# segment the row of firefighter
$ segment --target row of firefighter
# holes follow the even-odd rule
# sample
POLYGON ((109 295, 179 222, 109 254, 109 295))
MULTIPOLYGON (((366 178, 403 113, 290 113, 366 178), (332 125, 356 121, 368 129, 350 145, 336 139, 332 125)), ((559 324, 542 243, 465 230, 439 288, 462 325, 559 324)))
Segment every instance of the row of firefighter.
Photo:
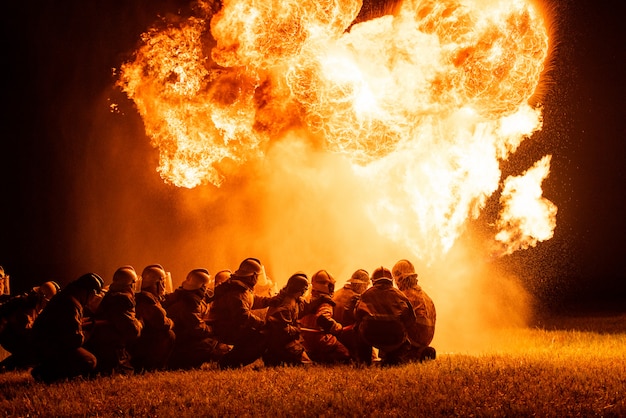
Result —
MULTIPOLYGON (((173 289, 171 276, 160 264, 148 265, 139 275, 131 265, 116 269, 109 286, 97 273, 84 274, 61 289, 55 281, 46 282, 21 295, 3 295, 0 301, 0 344, 9 354, 0 364, 1 371, 28 369, 36 381, 51 382, 73 378, 163 370, 193 369, 210 362, 221 369, 242 367, 260 361, 267 366, 352 363, 392 365, 436 359, 436 350, 430 345, 435 333, 436 311, 433 301, 418 283, 418 275, 411 261, 401 259, 390 269, 380 266, 370 274, 364 269, 355 270, 342 288, 335 290, 336 280, 330 272, 321 269, 310 276, 300 270, 292 274, 283 288, 277 289, 258 258, 245 258, 234 272, 223 270, 213 275, 203 268, 191 270, 178 288, 173 289)), ((8 283, 8 275, 1 269, 1 283, 8 283)))

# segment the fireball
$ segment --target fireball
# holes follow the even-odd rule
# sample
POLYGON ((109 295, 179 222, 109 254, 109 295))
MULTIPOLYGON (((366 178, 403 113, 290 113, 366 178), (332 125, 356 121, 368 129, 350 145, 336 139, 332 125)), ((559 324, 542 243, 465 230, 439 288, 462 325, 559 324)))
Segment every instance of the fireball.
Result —
POLYGON ((376 192, 377 199, 363 208, 381 235, 406 245, 419 260, 430 261, 441 257, 452 247, 469 220, 477 218, 492 195, 502 189, 500 201, 503 209, 494 234, 500 256, 550 238, 555 225, 556 207, 542 196, 541 182, 549 173, 550 156, 545 157, 525 174, 502 183, 500 165, 516 151, 522 141, 542 128, 541 106, 530 105, 548 60, 549 38, 545 18, 531 0, 406 0, 383 16, 359 16, 363 3, 359 0, 225 0, 221 3, 199 0, 195 17, 160 25, 146 32, 132 60, 121 66, 119 85, 134 102, 154 147, 160 151, 159 173, 165 182, 190 189, 204 184, 217 188, 229 181, 229 173, 249 161, 267 158, 273 146, 295 136, 323 152, 340 157, 350 165, 353 177, 367 190, 376 192))

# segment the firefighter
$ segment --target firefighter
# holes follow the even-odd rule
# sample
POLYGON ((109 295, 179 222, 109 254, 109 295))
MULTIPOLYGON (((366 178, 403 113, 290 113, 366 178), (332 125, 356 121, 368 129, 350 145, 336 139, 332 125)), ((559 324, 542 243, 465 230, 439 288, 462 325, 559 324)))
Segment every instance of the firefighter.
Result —
POLYGON ((0 370, 5 371, 28 368, 36 364, 36 353, 33 343, 32 326, 38 315, 50 300, 60 289, 59 285, 53 281, 48 281, 26 293, 12 297, 9 301, 0 306, 0 345, 11 354, 0 363, 0 370))
POLYGON ((104 375, 117 374, 130 374, 134 371, 131 363, 129 350, 130 346, 136 342, 142 330, 142 325, 136 316, 136 307, 134 290, 138 277, 133 267, 128 265, 118 268, 115 272, 109 290, 102 299, 93 317, 92 322, 91 334, 85 346, 95 354, 98 360, 96 372, 104 375))
POLYGON ((408 334, 415 326, 416 321, 412 305, 408 299, 403 293, 393 286, 393 280, 391 272, 387 268, 379 267, 372 273, 372 280, 373 286, 363 292, 355 307, 355 326, 358 336, 358 360, 367 364, 371 364, 372 356, 372 347, 377 348, 383 364, 389 365, 398 364, 404 361, 403 353, 411 346, 408 334))
POLYGON ((266 282, 265 270, 261 262, 255 258, 248 258, 242 261, 238 269, 231 275, 230 279, 215 289, 215 296, 209 314, 209 322, 216 336, 220 342, 233 346, 232 350, 225 355, 219 362, 220 368, 232 368, 244 366, 253 362, 262 356, 267 346, 267 337, 264 331, 265 323, 253 310, 267 308, 273 302, 278 303, 276 297, 254 295, 254 291, 257 281, 266 282))
POLYGON ((332 298, 336 281, 332 275, 325 270, 320 270, 313 275, 311 279, 312 286, 311 301, 306 307, 301 322, 303 329, 304 346, 312 361, 322 363, 343 363, 350 361, 350 354, 348 348, 336 338, 344 332, 343 326, 333 319, 333 310, 335 303, 332 298))
POLYGON ((397 262, 392 269, 392 274, 395 282, 398 289, 404 293, 411 303, 416 317, 416 325, 409 336, 412 344, 417 350, 417 359, 421 361, 428 359, 434 359, 436 355, 435 349, 429 346, 435 334, 436 312, 435 305, 430 297, 421 287, 418 283, 418 276, 413 265, 410 261, 404 259, 397 262))
POLYGON ((268 348, 262 357, 265 365, 271 366, 286 365, 296 365, 309 364, 310 360, 305 351, 300 333, 299 315, 305 305, 303 297, 309 286, 309 280, 305 273, 297 272, 290 277, 286 285, 279 292, 276 306, 269 306, 266 321, 268 340, 268 348))
POLYGON ((333 318, 344 326, 353 325, 355 321, 354 318, 354 308, 360 296, 367 288, 370 282, 369 273, 363 269, 357 269, 351 276, 347 283, 342 288, 335 292, 332 298, 335 303, 334 314, 333 318))
POLYGON ((206 301, 206 296, 210 280, 210 274, 205 268, 199 268, 190 271, 179 288, 172 293, 167 295, 163 303, 168 316, 174 321, 174 332, 176 336, 173 352, 169 360, 168 368, 173 370, 198 368, 205 363, 218 360, 230 349, 224 344, 220 344, 203 318, 207 315, 208 305, 206 301))
POLYGON ((142 330, 137 342, 131 346, 131 363, 136 371, 164 370, 174 348, 175 334, 173 330, 174 324, 167 314, 161 303, 165 294, 167 276, 165 271, 161 265, 155 264, 145 267, 141 275, 141 291, 135 295, 136 307, 136 317, 142 324, 142 330))
POLYGON ((33 325, 33 339, 38 358, 38 365, 32 369, 31 373, 35 380, 49 383, 59 380, 81 376, 89 376, 95 368, 97 363, 96 357, 83 347, 85 336, 83 329, 83 309, 103 288, 103 279, 95 273, 87 273, 70 283, 52 298, 36 319, 33 325))

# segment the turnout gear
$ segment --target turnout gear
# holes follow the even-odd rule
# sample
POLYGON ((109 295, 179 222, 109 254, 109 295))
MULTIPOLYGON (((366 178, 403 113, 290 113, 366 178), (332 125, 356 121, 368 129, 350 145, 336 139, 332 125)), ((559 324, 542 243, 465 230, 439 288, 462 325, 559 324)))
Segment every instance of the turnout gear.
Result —
POLYGON ((127 374, 133 371, 128 350, 133 343, 138 339, 142 329, 142 324, 136 317, 136 310, 135 295, 132 287, 136 281, 137 276, 134 269, 128 265, 120 268, 114 273, 113 282, 109 290, 102 299, 94 315, 94 326, 85 347, 97 357, 97 365, 96 372, 107 374, 117 373, 127 374))
MULTIPOLYGON (((210 328, 204 319, 207 313, 208 306, 205 300, 205 289, 201 286, 200 288, 192 289, 179 288, 172 293, 167 295, 163 304, 169 318, 173 320, 174 326, 173 330, 176 336, 172 353, 167 366, 171 369, 187 369, 198 368, 204 363, 212 361, 218 361, 227 350, 225 344, 220 344, 213 334, 210 328)), ((206 274, 200 271, 199 280, 203 275, 206 279, 206 274)), ((188 277, 193 276, 190 271, 188 277)))
POLYGON ((418 283, 418 276, 412 263, 407 260, 400 260, 394 266, 392 272, 397 286, 406 296, 409 300, 414 310, 416 321, 416 326, 412 331, 409 336, 413 345, 420 348, 428 347, 433 339, 435 330, 436 314, 435 306, 432 300, 418 283))
POLYGON ((58 380, 80 376, 89 376, 95 368, 97 361, 95 356, 83 347, 86 337, 83 331, 83 306, 88 303, 90 299, 87 295, 101 292, 103 281, 97 274, 88 273, 71 282, 53 298, 38 316, 33 325, 33 335, 34 345, 37 351, 39 363, 31 372, 34 378, 48 383, 58 380))
POLYGON ((384 363, 393 364, 400 362, 401 356, 406 347, 410 347, 409 334, 415 330, 416 320, 412 305, 408 299, 401 291, 394 287, 390 278, 391 274, 388 270, 381 267, 373 273, 374 285, 363 293, 355 308, 355 326, 358 332, 359 360, 367 363, 371 362, 372 347, 377 347, 384 363))
POLYGON ((144 268, 142 275, 142 291, 135 294, 136 309, 136 316, 143 326, 139 338, 130 348, 131 356, 131 363, 134 369, 140 371, 165 369, 174 348, 175 334, 173 330, 174 324, 161 304, 169 277, 164 268, 159 264, 153 264, 144 268))
POLYGON ((361 295, 367 287, 370 281, 369 273, 362 269, 357 269, 352 275, 346 284, 333 295, 333 300, 336 304, 334 311, 333 318, 344 326, 346 326, 354 324, 354 309, 361 295))
POLYGON ((316 362, 323 363, 339 363, 349 361, 350 357, 349 351, 344 344, 339 341, 337 337, 343 333, 343 326, 333 319, 333 309, 335 304, 329 294, 318 293, 305 308, 305 312, 300 321, 302 327, 311 330, 319 330, 319 332, 307 332, 303 334, 303 340, 304 346, 311 359, 316 362))
POLYGON ((256 259, 248 258, 242 262, 239 268, 228 281, 215 288, 215 293, 209 314, 208 322, 212 327, 214 334, 220 342, 234 346, 232 350, 223 356, 219 362, 220 368, 231 368, 243 366, 251 363, 260 357, 267 347, 267 337, 264 331, 265 323, 253 310, 266 308, 276 301, 277 297, 260 296, 254 294, 254 285, 259 274, 264 274, 262 264, 256 259))
POLYGON ((276 366, 282 364, 298 365, 310 362, 302 344, 302 339, 300 335, 300 325, 298 319, 304 306, 302 296, 308 287, 308 279, 304 273, 298 272, 290 277, 286 286, 280 291, 276 302, 269 307, 267 314, 266 330, 268 338, 268 345, 267 350, 262 357, 265 364, 271 366, 276 366))

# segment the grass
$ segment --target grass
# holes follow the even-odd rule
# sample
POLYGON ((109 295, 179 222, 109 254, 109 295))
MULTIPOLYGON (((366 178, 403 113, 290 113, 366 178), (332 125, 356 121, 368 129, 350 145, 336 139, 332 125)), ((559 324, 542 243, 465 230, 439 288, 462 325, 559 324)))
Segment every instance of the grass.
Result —
POLYGON ((50 385, 35 383, 26 371, 0 374, 0 412, 6 416, 316 416, 542 416, 548 417, 577 416, 626 416, 626 316, 596 319, 580 318, 574 322, 585 325, 568 329, 540 328, 502 330, 498 343, 480 355, 442 353, 436 361, 388 368, 373 367, 363 368, 349 366, 292 368, 265 368, 259 363, 240 370, 221 371, 209 364, 198 370, 182 372, 163 372, 125 377, 121 376, 66 382, 50 385))

